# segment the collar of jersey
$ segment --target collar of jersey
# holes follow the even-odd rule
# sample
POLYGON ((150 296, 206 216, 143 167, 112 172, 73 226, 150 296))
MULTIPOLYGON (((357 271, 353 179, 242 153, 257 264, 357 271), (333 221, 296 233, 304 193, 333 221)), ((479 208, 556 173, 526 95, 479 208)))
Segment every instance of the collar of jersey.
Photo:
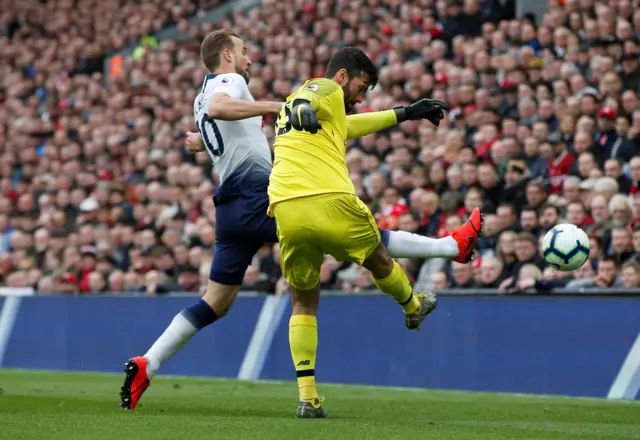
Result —
POLYGON ((204 92, 205 89, 208 81, 213 79, 219 75, 220 74, 207 74, 205 77, 205 79, 202 87, 201 92, 204 92))

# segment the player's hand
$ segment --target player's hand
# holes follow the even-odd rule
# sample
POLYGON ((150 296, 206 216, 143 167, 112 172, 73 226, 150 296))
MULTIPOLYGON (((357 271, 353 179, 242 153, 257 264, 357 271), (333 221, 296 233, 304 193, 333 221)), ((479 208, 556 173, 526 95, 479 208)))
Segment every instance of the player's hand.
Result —
POLYGON ((438 100, 425 98, 413 103, 408 106, 395 109, 398 117, 398 122, 402 122, 405 120, 419 120, 426 119, 436 126, 438 126, 441 120, 444 119, 445 111, 450 110, 450 106, 446 103, 438 100))
POLYGON ((301 103, 294 106, 289 117, 289 121, 294 129, 301 131, 306 131, 315 135, 320 128, 321 130, 321 125, 317 119, 316 111, 312 106, 307 103, 301 103))
POLYGON ((204 151, 204 145, 200 136, 199 133, 187 132, 186 137, 185 143, 186 147, 189 152, 194 153, 204 151))

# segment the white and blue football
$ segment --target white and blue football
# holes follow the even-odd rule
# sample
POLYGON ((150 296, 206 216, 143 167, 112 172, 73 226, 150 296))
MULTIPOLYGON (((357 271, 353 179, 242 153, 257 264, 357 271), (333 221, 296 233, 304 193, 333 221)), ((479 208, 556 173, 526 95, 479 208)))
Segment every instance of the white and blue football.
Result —
POLYGON ((542 254, 547 263, 552 267, 561 271, 572 271, 577 269, 584 265, 588 258, 590 250, 590 243, 587 234, 580 228, 572 224, 559 224, 548 231, 543 240, 542 245, 542 254))

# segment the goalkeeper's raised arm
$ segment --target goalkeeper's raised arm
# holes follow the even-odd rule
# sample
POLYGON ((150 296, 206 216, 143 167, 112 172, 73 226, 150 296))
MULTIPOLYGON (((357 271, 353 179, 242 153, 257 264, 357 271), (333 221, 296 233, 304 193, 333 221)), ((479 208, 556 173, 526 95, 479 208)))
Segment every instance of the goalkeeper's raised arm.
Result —
POLYGON ((380 131, 407 120, 420 120, 425 119, 437 126, 444 117, 444 112, 449 110, 450 106, 442 101, 430 99, 422 99, 404 107, 397 107, 391 110, 366 113, 347 116, 347 138, 352 139, 357 138, 380 131))

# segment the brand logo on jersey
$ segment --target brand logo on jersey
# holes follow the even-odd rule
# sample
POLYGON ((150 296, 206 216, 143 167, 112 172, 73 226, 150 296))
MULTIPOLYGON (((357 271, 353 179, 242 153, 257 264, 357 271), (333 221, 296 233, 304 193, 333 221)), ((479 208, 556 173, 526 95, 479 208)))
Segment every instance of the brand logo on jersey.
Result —
POLYGON ((316 92, 319 90, 319 86, 315 84, 312 84, 305 87, 305 88, 313 91, 316 92))
POLYGON ((232 78, 228 76, 226 77, 225 77, 221 80, 221 84, 228 84, 232 82, 232 78))

